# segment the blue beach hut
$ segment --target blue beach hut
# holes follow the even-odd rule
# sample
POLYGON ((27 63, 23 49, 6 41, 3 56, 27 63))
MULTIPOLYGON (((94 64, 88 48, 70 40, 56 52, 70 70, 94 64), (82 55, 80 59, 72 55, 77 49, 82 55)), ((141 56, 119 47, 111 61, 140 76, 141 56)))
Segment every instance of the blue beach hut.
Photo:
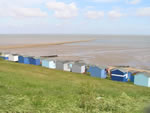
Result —
POLYGON ((126 82, 128 81, 128 72, 127 72, 123 70, 117 69, 115 69, 111 71, 111 78, 113 81, 117 81, 126 82))
POLYGON ((30 64, 30 60, 29 57, 25 56, 20 56, 19 55, 18 60, 19 63, 30 64))
POLYGON ((36 57, 29 57, 30 64, 35 65, 40 65, 40 59, 36 57))
POLYGON ((146 72, 139 72, 141 73, 137 73, 134 77, 134 84, 137 85, 141 86, 150 87, 150 73, 146 72))
POLYGON ((8 57, 0 56, 0 58, 5 59, 3 60, 8 60, 9 58, 8 57))
POLYGON ((1 53, 0 55, 0 59, 1 58, 5 60, 8 60, 9 59, 9 55, 11 55, 6 53, 1 53))
POLYGON ((128 74, 128 79, 130 82, 134 82, 134 79, 135 75, 139 72, 135 71, 129 71, 128 74))
POLYGON ((92 77, 96 77, 105 79, 107 76, 105 68, 100 68, 96 66, 90 66, 88 70, 88 71, 92 77))

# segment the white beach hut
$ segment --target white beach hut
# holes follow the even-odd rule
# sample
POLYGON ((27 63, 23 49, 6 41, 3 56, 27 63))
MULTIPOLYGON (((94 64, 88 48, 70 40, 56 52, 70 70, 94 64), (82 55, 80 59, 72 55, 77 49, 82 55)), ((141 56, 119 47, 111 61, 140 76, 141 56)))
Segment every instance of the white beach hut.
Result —
POLYGON ((8 58, 9 61, 12 61, 17 62, 18 60, 19 55, 17 54, 10 54, 8 58))
POLYGON ((79 73, 85 73, 86 71, 86 65, 83 63, 74 63, 72 66, 72 72, 79 73))
POLYGON ((72 66, 73 62, 69 61, 56 61, 56 69, 60 70, 69 71, 70 73, 72 66))

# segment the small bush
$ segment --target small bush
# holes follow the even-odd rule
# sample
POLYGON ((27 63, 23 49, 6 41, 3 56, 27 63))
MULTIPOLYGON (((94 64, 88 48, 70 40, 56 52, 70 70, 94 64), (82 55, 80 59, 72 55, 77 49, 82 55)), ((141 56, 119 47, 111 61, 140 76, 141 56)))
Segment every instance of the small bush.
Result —
POLYGON ((95 91, 95 89, 96 87, 92 85, 88 84, 84 84, 82 85, 83 87, 79 90, 81 90, 80 92, 81 96, 80 94, 79 107, 84 111, 82 112, 89 113, 130 113, 131 111, 136 113, 136 107, 140 108, 139 107, 138 105, 140 105, 134 98, 129 96, 124 92, 118 97, 116 98, 109 96, 111 97, 106 97, 105 95, 101 96, 103 94, 97 94, 95 91))

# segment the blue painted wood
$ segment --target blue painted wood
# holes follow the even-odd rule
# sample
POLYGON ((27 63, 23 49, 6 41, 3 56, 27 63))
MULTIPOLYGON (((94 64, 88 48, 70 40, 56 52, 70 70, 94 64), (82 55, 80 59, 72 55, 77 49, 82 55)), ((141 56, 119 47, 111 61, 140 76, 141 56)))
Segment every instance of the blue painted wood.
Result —
POLYGON ((123 76, 121 77, 116 76, 112 76, 111 79, 114 81, 127 82, 129 80, 127 78, 123 76))
POLYGON ((40 59, 38 59, 30 57, 29 59, 30 63, 30 64, 35 65, 40 65, 40 59))
POLYGON ((113 70, 112 69, 111 74, 124 75, 125 73, 121 71, 116 69, 117 70, 113 70))
POLYGON ((20 63, 24 63, 24 57, 23 56, 19 56, 18 59, 19 64, 20 63))
POLYGON ((133 73, 129 72, 128 73, 128 78, 130 82, 134 82, 134 77, 133 73))
POLYGON ((46 67, 49 68, 49 61, 45 60, 42 60, 42 67, 46 67))
POLYGON ((124 72, 120 70, 116 69, 117 70, 112 70, 111 73, 111 79, 114 81, 127 82, 128 81, 128 77, 124 76, 128 73, 126 72, 124 72))
POLYGON ((3 60, 8 60, 9 58, 8 57, 0 56, 0 58, 5 59, 3 60))
POLYGON ((20 56, 19 55, 18 60, 19 63, 30 64, 30 62, 29 57, 20 56))
POLYGON ((91 76, 105 79, 107 76, 105 69, 101 69, 98 67, 94 66, 90 66, 87 72, 89 72, 91 76))
POLYGON ((144 73, 139 73, 135 75, 134 84, 137 85, 141 86, 150 87, 150 75, 148 76, 144 73))

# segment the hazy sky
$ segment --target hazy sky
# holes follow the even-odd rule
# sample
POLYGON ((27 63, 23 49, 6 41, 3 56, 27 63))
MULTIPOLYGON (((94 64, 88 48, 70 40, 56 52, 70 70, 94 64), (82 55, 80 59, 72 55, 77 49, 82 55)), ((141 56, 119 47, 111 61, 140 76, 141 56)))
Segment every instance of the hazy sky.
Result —
POLYGON ((3 34, 10 33, 8 34, 15 33, 13 34, 20 33, 39 33, 58 34, 56 33, 65 34, 121 34, 141 34, 150 35, 150 0, 0 0, 0 33, 3 34))

